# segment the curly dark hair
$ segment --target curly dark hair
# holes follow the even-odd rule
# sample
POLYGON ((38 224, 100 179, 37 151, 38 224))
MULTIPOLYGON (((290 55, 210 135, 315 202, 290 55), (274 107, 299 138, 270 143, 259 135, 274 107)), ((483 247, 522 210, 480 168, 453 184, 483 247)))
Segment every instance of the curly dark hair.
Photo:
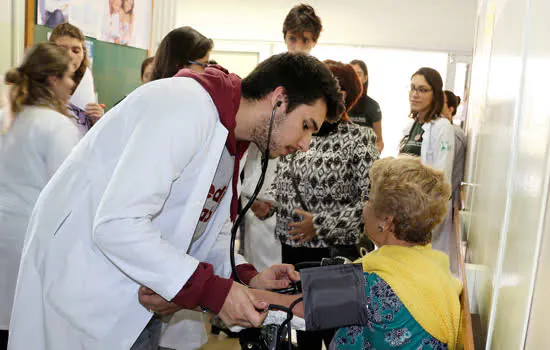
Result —
POLYGON ((301 54, 284 53, 275 55, 260 63, 242 82, 242 96, 249 100, 260 100, 280 86, 284 88, 288 104, 287 113, 291 112, 302 104, 312 105, 321 97, 327 104, 327 121, 332 122, 338 121, 345 110, 345 102, 337 80, 325 64, 312 56, 301 54))

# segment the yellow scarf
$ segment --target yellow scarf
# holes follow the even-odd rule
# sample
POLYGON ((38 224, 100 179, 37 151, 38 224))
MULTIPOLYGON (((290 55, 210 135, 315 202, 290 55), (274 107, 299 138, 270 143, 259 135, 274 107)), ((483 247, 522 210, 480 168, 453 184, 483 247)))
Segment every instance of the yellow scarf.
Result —
POLYGON ((450 350, 455 349, 460 325, 460 306, 459 297, 462 287, 461 282, 450 274, 448 256, 431 248, 431 244, 424 246, 407 247, 392 245, 386 245, 356 261, 362 263, 364 272, 375 273, 390 286, 417 322, 433 337, 448 345, 450 350))

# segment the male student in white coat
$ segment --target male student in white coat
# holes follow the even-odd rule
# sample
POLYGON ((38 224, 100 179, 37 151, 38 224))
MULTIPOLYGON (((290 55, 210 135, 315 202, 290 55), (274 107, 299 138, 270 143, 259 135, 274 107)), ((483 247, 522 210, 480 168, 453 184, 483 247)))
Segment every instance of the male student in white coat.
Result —
POLYGON ((337 82, 324 64, 311 56, 282 54, 262 62, 249 76, 242 80, 217 68, 207 68, 203 75, 184 69, 176 77, 155 81, 138 88, 102 118, 76 147, 40 195, 29 224, 16 291, 8 349, 58 350, 93 349, 153 349, 155 344, 142 346, 144 338, 153 338, 153 334, 138 338, 156 319, 153 314, 169 314, 182 309, 204 308, 220 316, 227 325, 259 326, 266 316, 260 310, 267 307, 252 289, 282 288, 299 277, 291 265, 276 265, 259 274, 239 256, 237 262, 239 275, 251 288, 232 282, 229 258, 229 234, 221 229, 229 216, 236 217, 237 206, 235 190, 239 159, 250 142, 270 151, 271 157, 307 150, 313 133, 317 132, 323 122, 337 120, 344 109, 342 95, 337 82), (267 145, 270 119, 274 119, 271 142, 267 145))

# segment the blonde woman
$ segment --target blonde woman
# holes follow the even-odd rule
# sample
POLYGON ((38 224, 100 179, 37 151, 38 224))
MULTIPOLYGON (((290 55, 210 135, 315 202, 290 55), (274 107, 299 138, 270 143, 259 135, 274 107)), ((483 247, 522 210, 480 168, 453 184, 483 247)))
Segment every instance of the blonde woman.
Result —
POLYGON ((91 70, 89 69, 89 65, 85 43, 85 36, 79 28, 69 23, 62 23, 55 28, 50 37, 49 41, 58 45, 66 49, 71 58, 70 69, 74 83, 74 87, 67 105, 70 113, 74 116, 82 136, 103 116, 105 106, 97 103, 94 84, 91 70))
MULTIPOLYGON (((355 262, 362 263, 366 285, 367 325, 339 328, 328 349, 455 349, 460 325, 460 311, 459 295, 462 289, 460 281, 451 275, 448 256, 443 253, 433 249, 430 243, 432 230, 445 216, 451 186, 443 172, 423 164, 419 158, 408 156, 396 158, 384 158, 373 163, 370 172, 370 194, 364 198, 365 203, 363 208, 364 232, 379 248, 355 262)), ((255 291, 257 299, 268 303, 288 306, 300 296, 282 295, 264 291, 255 291)), ((293 310, 295 316, 304 317, 304 304, 300 302, 293 310)))
POLYGON ((32 210, 41 191, 79 140, 78 128, 71 121, 65 106, 71 95, 74 84, 70 68, 71 59, 64 49, 51 43, 40 43, 29 50, 21 66, 7 72, 5 80, 9 87, 9 111, 0 114, 2 130, 0 137, 0 325, 1 339, 7 340, 11 312, 21 253, 27 226, 32 210))
POLYGON ((459 295, 461 290, 461 283, 450 274, 448 256, 431 248, 431 232, 446 214, 448 199, 450 195, 450 185, 443 172, 422 164, 420 159, 407 156, 396 159, 388 158, 375 162, 371 169, 371 190, 364 206, 363 214, 365 223, 364 232, 380 248, 360 259, 365 273, 368 314, 368 325, 341 328, 331 342, 331 349, 397 348, 402 349, 455 349, 458 334, 460 315, 459 295))

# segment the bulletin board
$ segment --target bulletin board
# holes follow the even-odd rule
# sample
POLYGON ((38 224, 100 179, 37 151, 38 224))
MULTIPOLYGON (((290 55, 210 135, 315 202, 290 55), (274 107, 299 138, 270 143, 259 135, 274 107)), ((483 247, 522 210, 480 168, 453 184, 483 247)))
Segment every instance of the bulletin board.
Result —
MULTIPOLYGON (((124 97, 140 85, 140 74, 141 64, 144 59, 149 56, 148 50, 130 46, 126 46, 100 40, 91 37, 87 37, 87 43, 93 47, 93 61, 92 70, 94 81, 99 103, 106 104, 106 110, 111 108, 124 97)), ((46 26, 36 24, 37 10, 38 0, 27 0, 25 47, 28 47, 37 42, 47 41, 52 29, 46 26)))

